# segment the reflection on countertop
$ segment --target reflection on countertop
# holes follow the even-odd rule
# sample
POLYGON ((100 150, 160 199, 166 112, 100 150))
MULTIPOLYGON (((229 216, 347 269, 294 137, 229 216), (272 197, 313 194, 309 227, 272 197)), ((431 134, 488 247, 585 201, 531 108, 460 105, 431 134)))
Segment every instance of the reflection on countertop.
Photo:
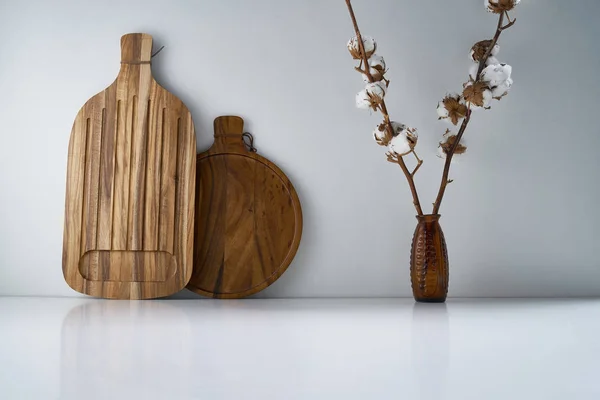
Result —
POLYGON ((600 395, 600 384, 595 376, 600 347, 595 335, 599 328, 600 300, 520 300, 450 299, 447 304, 416 304, 410 299, 298 299, 113 301, 84 298, 46 298, 0 297, 0 399, 7 399, 281 399, 446 399, 569 398, 579 395, 593 398, 600 395))

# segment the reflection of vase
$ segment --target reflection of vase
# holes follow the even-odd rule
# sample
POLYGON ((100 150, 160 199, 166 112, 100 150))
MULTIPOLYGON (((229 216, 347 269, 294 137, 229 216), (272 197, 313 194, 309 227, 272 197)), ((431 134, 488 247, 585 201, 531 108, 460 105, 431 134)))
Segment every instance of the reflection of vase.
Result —
POLYGON ((411 250, 411 257, 410 270, 413 295, 416 301, 421 302, 445 302, 448 290, 449 268, 447 249, 444 237, 439 221, 440 214, 431 215, 427 215, 417 216, 418 223, 414 233, 411 250))
POLYGON ((411 362, 413 378, 418 396, 413 397, 422 400, 439 400, 452 397, 447 394, 448 378, 448 372, 450 360, 450 317, 446 304, 429 304, 415 303, 412 310, 411 341, 410 345, 411 353, 411 362))

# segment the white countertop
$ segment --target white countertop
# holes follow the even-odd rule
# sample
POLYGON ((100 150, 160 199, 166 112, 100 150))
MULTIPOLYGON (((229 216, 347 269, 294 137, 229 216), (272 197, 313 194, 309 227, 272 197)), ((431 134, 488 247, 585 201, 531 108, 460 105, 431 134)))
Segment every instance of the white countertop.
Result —
POLYGON ((484 400, 600 398, 600 299, 539 300, 497 299, 451 299, 445 304, 416 304, 410 299, 315 299, 111 301, 82 298, 48 298, 0 297, 0 399, 304 399, 437 399, 484 400))

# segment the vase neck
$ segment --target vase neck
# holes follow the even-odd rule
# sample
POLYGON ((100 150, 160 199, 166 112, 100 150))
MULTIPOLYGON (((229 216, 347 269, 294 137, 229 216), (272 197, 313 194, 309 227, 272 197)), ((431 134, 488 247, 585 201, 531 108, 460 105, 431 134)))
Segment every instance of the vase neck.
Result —
POLYGON ((428 223, 438 222, 441 216, 440 214, 426 214, 424 215, 417 215, 416 217, 419 222, 423 222, 428 223))

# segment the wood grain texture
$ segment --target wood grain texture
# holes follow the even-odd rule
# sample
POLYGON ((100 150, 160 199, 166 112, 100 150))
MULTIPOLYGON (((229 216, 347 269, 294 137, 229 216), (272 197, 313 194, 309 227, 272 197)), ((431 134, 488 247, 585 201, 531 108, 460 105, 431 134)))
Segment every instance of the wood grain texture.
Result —
POLYGON ((444 302, 447 296, 449 277, 449 266, 447 248, 444 235, 439 222, 440 215, 429 215, 417 216, 418 223, 414 233, 411 250, 411 256, 410 271, 413 294, 416 301, 423 302, 444 302))
POLYGON ((125 299, 141 299, 167 296, 185 287, 192 273, 196 139, 191 115, 181 100, 161 87, 152 77, 151 64, 152 36, 145 34, 128 34, 121 38, 121 69, 115 82, 102 92, 88 100, 77 115, 72 129, 69 146, 63 249, 63 271, 66 282, 76 291, 98 297, 125 299))
POLYGON ((269 286, 283 274, 294 258, 300 242, 302 230, 302 215, 300 203, 296 192, 290 181, 276 165, 258 154, 248 151, 243 141, 243 120, 238 117, 218 117, 215 121, 215 142, 211 148, 197 157, 196 188, 196 210, 194 270, 187 288, 199 294, 216 298, 241 298, 255 293, 269 286))

